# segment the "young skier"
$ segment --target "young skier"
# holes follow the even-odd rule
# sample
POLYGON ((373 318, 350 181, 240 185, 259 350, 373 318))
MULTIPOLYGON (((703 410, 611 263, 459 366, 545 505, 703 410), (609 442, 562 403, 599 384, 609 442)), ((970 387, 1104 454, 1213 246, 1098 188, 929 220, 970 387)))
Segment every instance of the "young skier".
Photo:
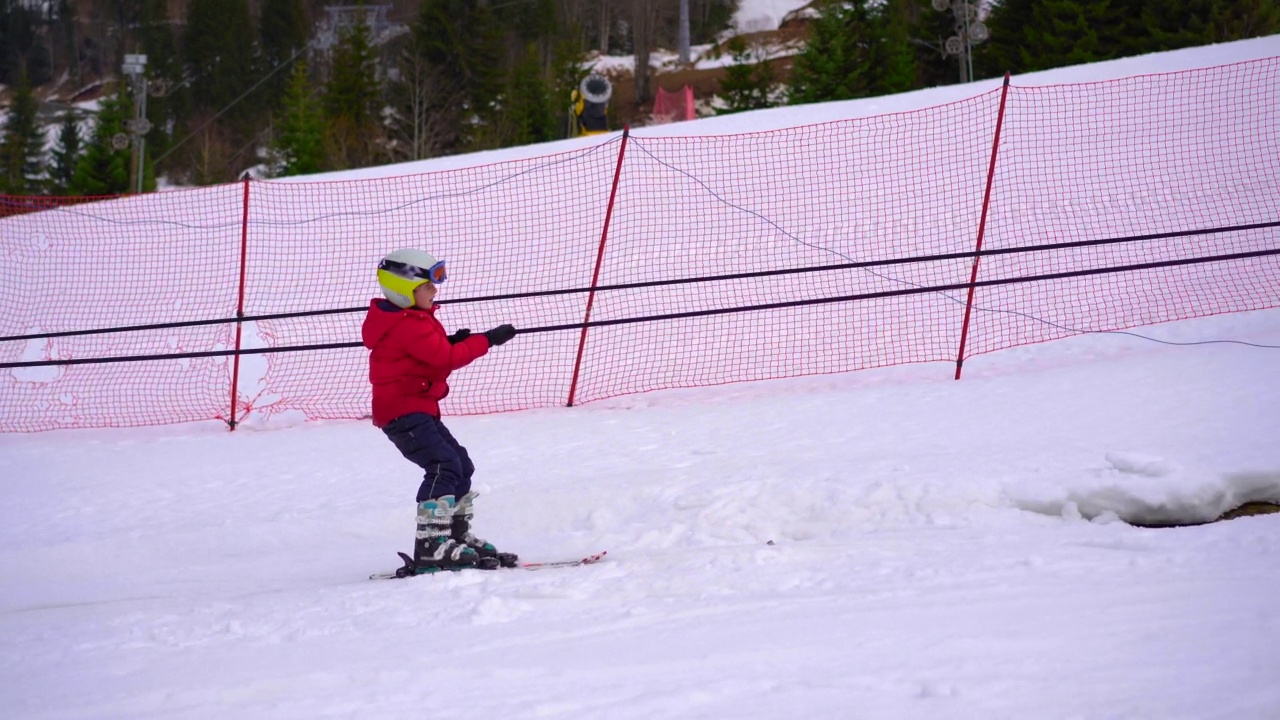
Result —
POLYGON ((362 328, 363 344, 370 350, 369 374, 373 389, 372 418, 405 457, 424 469, 424 478, 417 494, 417 528, 411 572, 415 574, 472 567, 489 569, 517 564, 515 554, 498 552, 494 545, 471 534, 475 493, 470 490, 474 466, 466 451, 441 422, 439 402, 448 394, 447 378, 451 372, 486 354, 490 348, 508 342, 517 332, 511 324, 503 324, 479 335, 462 328, 449 336, 434 315, 437 286, 446 280, 445 263, 422 251, 409 249, 393 251, 380 262, 376 276, 386 299, 373 298, 362 328))

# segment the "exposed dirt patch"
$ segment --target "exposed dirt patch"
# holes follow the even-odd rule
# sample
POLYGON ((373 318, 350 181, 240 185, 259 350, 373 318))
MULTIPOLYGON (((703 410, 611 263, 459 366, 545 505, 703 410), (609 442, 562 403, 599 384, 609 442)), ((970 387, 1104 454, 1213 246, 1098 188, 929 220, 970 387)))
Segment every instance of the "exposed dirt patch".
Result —
POLYGON ((1261 502, 1249 502, 1223 513, 1216 520, 1194 523, 1183 523, 1149 524, 1134 522, 1129 523, 1138 527, 1155 528, 1165 528, 1197 526, 1249 516, 1280 513, 1280 503, 1261 502))
POLYGON ((1264 502, 1250 502, 1222 514, 1216 521, 1232 519, 1245 516, 1280 513, 1280 505, 1274 503, 1264 502))

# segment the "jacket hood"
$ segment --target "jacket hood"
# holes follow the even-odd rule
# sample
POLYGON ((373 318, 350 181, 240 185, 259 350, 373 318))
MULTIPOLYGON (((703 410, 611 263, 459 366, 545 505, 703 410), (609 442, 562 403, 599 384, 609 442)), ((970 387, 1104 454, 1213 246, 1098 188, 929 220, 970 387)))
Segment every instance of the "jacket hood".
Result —
POLYGON ((369 309, 362 326, 362 340, 365 347, 372 350, 397 324, 414 314, 424 314, 433 315, 435 310, 434 304, 428 311, 416 308, 403 309, 384 299, 375 298, 370 301, 369 309))

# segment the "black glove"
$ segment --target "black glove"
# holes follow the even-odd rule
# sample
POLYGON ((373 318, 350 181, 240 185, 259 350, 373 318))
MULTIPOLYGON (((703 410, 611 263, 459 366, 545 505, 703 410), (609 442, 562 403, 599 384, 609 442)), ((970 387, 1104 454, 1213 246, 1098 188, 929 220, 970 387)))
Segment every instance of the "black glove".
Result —
POLYGON ((492 329, 484 333, 491 346, 497 346, 502 344, 514 337, 517 331, 512 324, 503 324, 492 329))
POLYGON ((448 339, 451 344, 456 344, 466 339, 471 335, 471 331, 466 328, 458 329, 454 334, 448 336, 448 339))

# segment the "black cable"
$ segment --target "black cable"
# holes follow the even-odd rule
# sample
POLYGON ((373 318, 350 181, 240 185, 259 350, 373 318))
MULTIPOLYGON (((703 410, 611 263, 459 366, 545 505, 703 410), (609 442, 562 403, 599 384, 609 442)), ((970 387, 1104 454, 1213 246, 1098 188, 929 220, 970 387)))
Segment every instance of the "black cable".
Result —
POLYGON ((10 368, 115 363, 137 361, 160 360, 267 354, 279 352, 307 351, 361 347, 361 342, 347 342, 275 347, 271 348, 253 348, 234 350, 198 351, 157 355, 140 355, 99 358, 83 358, 77 359, 8 363, 0 364, 0 368, 10 368))
POLYGON ((323 310, 280 313, 238 318, 220 318, 207 320, 170 322, 116 327, 112 328, 68 331, 1 337, 0 342, 40 339, 62 337, 105 334, 215 325, 243 322, 348 313, 366 310, 367 306, 323 310))
MULTIPOLYGON (((953 303, 964 304, 963 300, 946 294, 946 290, 967 289, 969 284, 931 287, 872 271, 874 267, 986 257, 1008 254, 1066 249, 1280 227, 1280 221, 1102 239, 1053 243, 1041 245, 858 262, 841 252, 802 240, 762 214, 728 200, 695 175, 658 158, 644 146, 643 140, 635 139, 637 148, 655 162, 689 179, 726 206, 758 218, 797 244, 834 255, 848 261, 840 264, 621 284, 583 288, 517 293, 440 301, 439 304, 485 302, 730 280, 803 273, 858 269, 884 280, 909 286, 916 292, 935 292, 953 303)), ((68 331, 1 337, 0 342, 83 335, 150 330, 359 312, 365 310, 364 306, 348 308, 282 313, 238 318, 162 323, 93 330, 68 331)), ((418 203, 449 197, 463 196, 498 186, 515 178, 582 157, 608 146, 617 140, 611 140, 581 152, 504 177, 483 186, 460 192, 421 197, 391 208, 369 211, 334 213, 293 222, 273 223, 258 221, 255 225, 294 226, 334 217, 377 215, 400 210, 418 203)), ((1172 343, 1126 331, 1093 331, 1067 327, 1021 312, 974 306, 980 312, 1009 313, 1065 331, 1081 334, 1124 334, 1166 344, 1238 343, 1255 347, 1273 347, 1238 341, 1205 341, 1193 343, 1172 343)), ((769 309, 770 305, 714 311, 723 312, 769 309)), ((559 329, 591 327, 597 323, 578 324, 555 327, 559 329)), ((1084 274, 1119 272, 1106 268, 1093 271, 1078 271, 1084 274)), ((973 285, 979 287, 1006 281, 982 281, 973 285)), ((1131 268, 1158 267, 1165 265, 1140 264, 1131 268)), ((320 349, 312 346, 299 346, 293 349, 320 349)), ((822 302, 859 298, 850 296, 822 302)), ((1054 275, 1035 277, 1050 280, 1054 275)), ((184 227, 196 227, 180 223, 172 223, 184 227)), ((1196 258, 1191 261, 1215 261, 1196 258)), ((1170 264, 1186 264, 1179 260, 1170 264)), ((536 329, 523 332, 544 331, 536 329)))
MULTIPOLYGON (((1194 258, 1131 264, 1106 268, 1068 271, 1032 276, 988 280, 927 287, 923 286, 842 296, 761 304, 747 307, 721 308, 608 320, 600 320, 519 330, 519 334, 527 334, 670 320, 844 302, 967 289, 971 287, 988 287, 1105 274, 1280 255, 1280 248, 1194 258)), ((192 358, 362 347, 362 342, 349 342, 234 350, 208 351, 155 355, 0 363, 0 368, 10 368, 192 358)), ((1177 343, 1144 338, 1168 344, 1207 344, 1211 342, 1238 342, 1234 341, 1204 341, 1192 343, 1177 343)), ((1240 342, 1255 347, 1276 349, 1280 347, 1240 342)), ((1079 331, 1084 332, 1124 332, 1120 331, 1079 331)))
MULTIPOLYGON (((1068 241, 1039 245, 867 261, 854 261, 838 264, 692 277, 657 281, 648 281, 579 288, 514 293, 437 301, 441 305, 515 300, 595 292, 602 292, 787 275, 966 259, 1144 241, 1280 227, 1280 221, 1253 224, 1079 241, 1068 241)), ((96 329, 53 332, 0 337, 0 342, 190 327, 220 324, 362 312, 368 307, 363 306, 309 311, 301 311, 194 321, 180 321, 96 329)), ((904 280, 873 273, 875 277, 902 284, 924 287, 904 280)), ((846 258, 843 254, 823 248, 814 248, 846 258)), ((1052 325, 1054 324, 1029 315, 1022 316, 1052 325)), ((990 312, 1013 312, 982 308, 976 308, 990 312)), ((962 302, 957 299, 945 296, 954 302, 962 302)))
MULTIPOLYGON (((841 252, 802 240, 762 214, 728 200, 695 175, 658 158, 645 147, 641 139, 633 138, 637 148, 655 162, 691 180, 724 205, 758 218, 797 244, 834 255, 848 261, 842 264, 678 279, 559 290, 518 293, 452 300, 441 300, 439 304, 494 301, 705 282, 849 269, 861 269, 880 279, 917 288, 925 288, 920 284, 872 271, 873 267, 974 258, 1024 252, 1035 252, 1110 244, 1136 242, 1270 228, 1280 226, 1280 221, 1112 238, 1057 243, 886 260, 858 262, 841 252)), ((69 331, 0 337, 0 342, 199 326, 217 324, 359 312, 365 310, 364 306, 358 307, 274 314, 228 319, 171 322, 102 329, 69 331)), ((394 207, 368 211, 334 213, 298 221, 276 223, 257 221, 250 224, 266 226, 296 226, 334 217, 371 216, 397 211, 416 204, 449 197, 459 197, 492 188, 518 177, 582 157, 608 146, 617 140, 613 139, 551 162, 535 166, 485 185, 459 192, 417 198, 394 207)), ((1124 331, 1092 331, 1066 327, 1028 314, 974 305, 974 309, 983 312, 1010 313, 1066 331, 1083 334, 1098 333, 1120 333, 1124 331)), ((963 300, 933 289, 952 303, 965 304, 963 300)), ((210 229, 183 223, 159 223, 191 228, 210 229)), ((88 213, 74 213, 106 222, 114 222, 88 213)), ((1155 342, 1165 342, 1130 332, 1124 333, 1155 342)), ((211 228, 230 227, 218 225, 211 228)))
MULTIPOLYGON (((920 284, 871 271, 872 265, 858 265, 847 255, 835 250, 804 241, 761 214, 730 201, 693 174, 659 158, 647 149, 642 138, 632 137, 634 146, 656 163, 687 178, 703 188, 709 195, 729 207, 760 219, 797 244, 835 255, 850 262, 846 267, 857 267, 880 279, 920 288, 920 284)), ((1187 343, 1168 342, 1127 331, 1097 331, 1069 328, 1032 315, 1015 311, 1000 310, 975 305, 973 309, 980 312, 1009 313, 1056 328, 1080 334, 1125 334, 1159 343, 1178 345, 1221 343, 1235 343, 1268 349, 1278 347, 1230 340, 1217 340, 1187 343)), ((1230 231, 1231 227, 1192 231, 1153 234, 1114 239, 1047 244, 1036 249, 1046 250, 1133 241, 1141 241, 1230 231)), ((1252 230, 1280 226, 1280 222, 1268 222, 1237 226, 1236 230, 1252 230)), ((1009 252, 1015 249, 954 254, 961 257, 981 257, 1009 252)), ((941 296, 954 303, 963 305, 967 302, 938 291, 941 296)), ((938 256, 938 259, 953 259, 954 256, 938 256)), ((843 266, 829 266, 836 269, 843 266)))

